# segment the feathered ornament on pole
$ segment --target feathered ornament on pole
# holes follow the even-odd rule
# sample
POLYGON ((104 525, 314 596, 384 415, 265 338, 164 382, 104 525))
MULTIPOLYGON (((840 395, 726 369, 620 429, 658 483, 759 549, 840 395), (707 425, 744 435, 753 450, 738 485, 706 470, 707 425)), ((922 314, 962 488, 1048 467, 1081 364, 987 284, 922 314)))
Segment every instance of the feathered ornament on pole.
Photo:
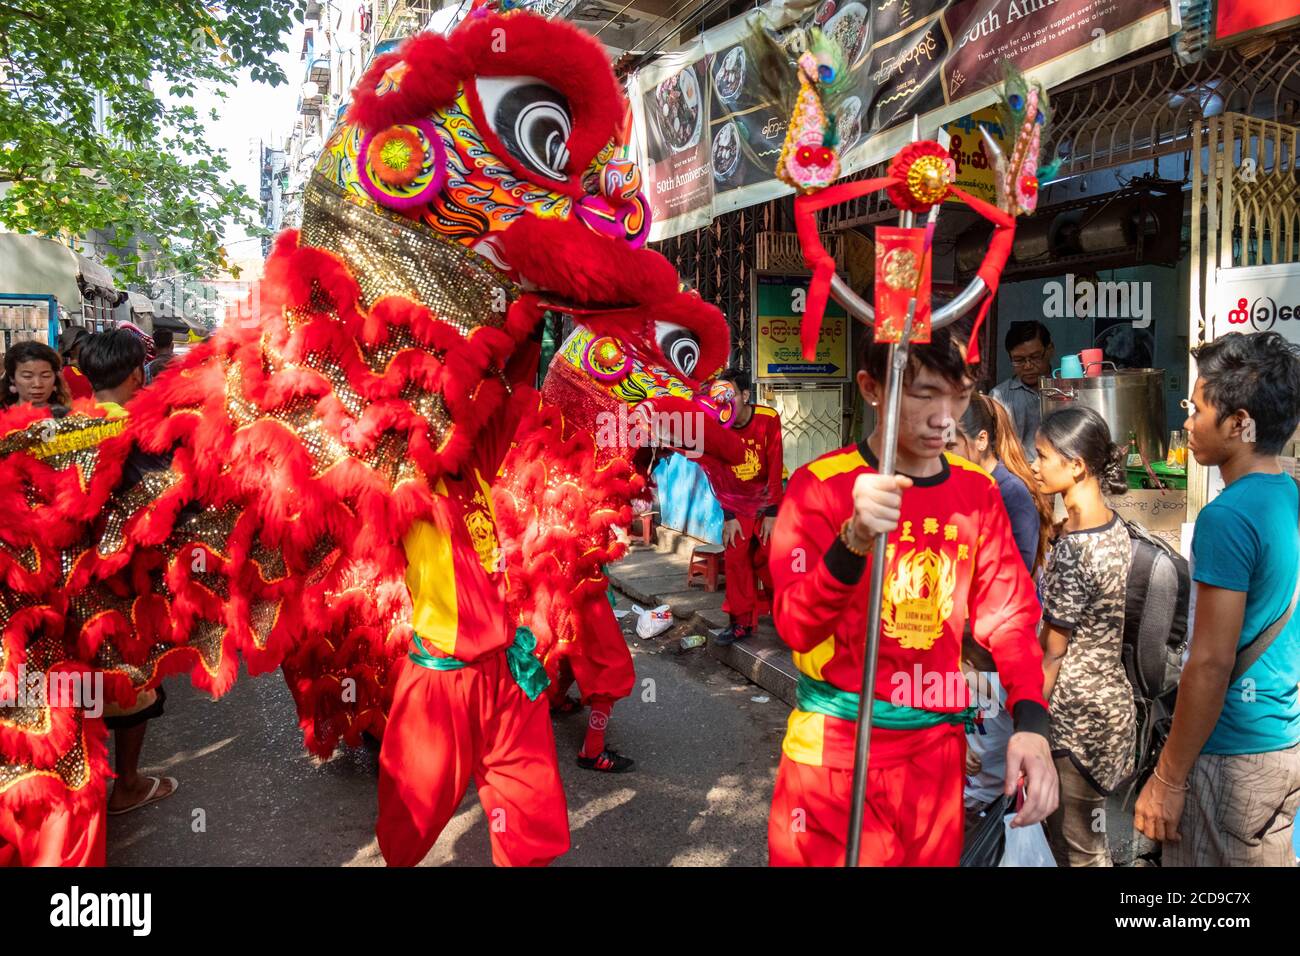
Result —
MULTIPOLYGON (((902 386, 911 343, 929 343, 932 331, 950 324, 978 304, 979 310, 967 353, 968 363, 979 360, 978 335, 1011 250, 1016 215, 1036 208, 1039 181, 1053 176, 1058 165, 1037 169, 1042 132, 1048 117, 1047 95, 1039 86, 1032 87, 1007 63, 1001 101, 1004 129, 1016 132, 1011 158, 1005 157, 985 129, 981 130, 996 178, 997 206, 987 203, 954 186, 955 166, 946 149, 936 141, 919 139, 919 118, 913 117, 912 142, 894 157, 885 177, 834 184, 842 171, 832 102, 849 83, 836 46, 817 29, 795 31, 784 47, 760 28, 756 28, 766 60, 785 56, 787 80, 791 52, 796 56, 798 88, 784 145, 776 169, 777 177, 796 189, 795 218, 804 260, 813 273, 801 329, 804 359, 814 360, 826 301, 832 293, 851 315, 870 326, 876 341, 890 343, 883 415, 884 432, 879 474, 894 475, 902 386), (877 227, 874 306, 858 296, 836 272, 835 263, 822 244, 816 221, 816 212, 882 189, 900 210, 900 227, 877 227), (988 250, 974 279, 946 305, 931 310, 929 277, 934 234, 940 203, 959 198, 995 225, 988 250), (927 215, 924 229, 913 228, 917 214, 927 215)), ((869 608, 857 729, 846 864, 855 867, 859 859, 880 632, 888 533, 876 535, 870 561, 869 608)))

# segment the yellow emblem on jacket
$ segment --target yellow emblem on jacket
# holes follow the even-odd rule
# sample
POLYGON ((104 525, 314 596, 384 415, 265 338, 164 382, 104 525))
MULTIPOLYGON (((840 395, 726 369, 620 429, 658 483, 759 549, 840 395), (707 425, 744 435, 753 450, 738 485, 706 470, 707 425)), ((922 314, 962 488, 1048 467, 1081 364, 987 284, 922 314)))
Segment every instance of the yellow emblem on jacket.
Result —
POLYGON ((909 550, 887 571, 882 606, 882 631, 885 636, 898 641, 903 648, 927 650, 937 641, 943 630, 943 623, 953 612, 958 565, 946 554, 927 548, 921 551, 909 550))
POLYGON ((481 565, 489 574, 497 572, 500 557, 500 553, 493 520, 487 510, 477 509, 464 515, 465 524, 481 565))
POLYGON ((760 472, 762 464, 757 453, 752 445, 747 442, 745 460, 741 463, 733 466, 734 473, 741 481, 748 481, 754 479, 760 472))

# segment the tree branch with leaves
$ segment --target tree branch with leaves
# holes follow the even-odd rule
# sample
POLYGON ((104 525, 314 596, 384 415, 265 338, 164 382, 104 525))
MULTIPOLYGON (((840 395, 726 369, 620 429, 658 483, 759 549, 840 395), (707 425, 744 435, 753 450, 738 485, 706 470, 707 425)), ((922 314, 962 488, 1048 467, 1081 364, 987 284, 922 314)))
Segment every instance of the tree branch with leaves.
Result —
POLYGON ((228 221, 256 231, 258 204, 231 176, 229 165, 209 140, 192 100, 201 90, 212 89, 222 96, 245 68, 254 80, 275 86, 288 80, 271 57, 283 49, 282 36, 303 13, 297 0, 88 0, 55 5, 39 0, 0 1, 0 185, 0 224, 15 231, 55 237, 102 230, 112 235, 117 252, 104 257, 129 283, 142 281, 140 247, 148 242, 151 261, 158 270, 212 274, 228 266, 220 234, 228 221), (98 121, 97 100, 102 96, 105 109, 98 121))

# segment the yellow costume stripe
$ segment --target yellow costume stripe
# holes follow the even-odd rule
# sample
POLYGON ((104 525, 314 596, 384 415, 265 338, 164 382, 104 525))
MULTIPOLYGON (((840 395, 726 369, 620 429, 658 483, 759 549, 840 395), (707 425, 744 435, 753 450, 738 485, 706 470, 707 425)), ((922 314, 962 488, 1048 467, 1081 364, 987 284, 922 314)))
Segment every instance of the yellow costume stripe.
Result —
POLYGON ((821 766, 823 761, 824 741, 826 715, 796 709, 792 711, 788 720, 787 732, 783 742, 783 753, 794 762, 815 766, 821 766))
POLYGON ((853 448, 812 462, 807 466, 814 476, 823 481, 840 474, 848 473, 868 465, 857 449, 853 448))
POLYGON ((833 657, 835 653, 835 638, 833 634, 807 652, 794 652, 793 657, 794 664, 798 670, 817 680, 824 680, 823 673, 823 668, 833 657))
MULTIPOLYGON (((458 608, 456 600, 456 577, 452 542, 449 534, 427 521, 415 521, 402 540, 408 563, 405 577, 413 606, 412 627, 427 645, 431 644, 444 654, 454 656, 458 627, 458 608)), ((440 479, 434 493, 446 497, 448 488, 440 479)))
POLYGON ((38 459, 42 459, 95 447, 104 441, 121 433, 126 425, 125 420, 120 419, 99 425, 93 425, 79 431, 66 433, 51 440, 32 447, 31 454, 38 459))
POLYGON ((996 481, 991 474, 980 466, 964 458, 949 452, 945 452, 944 456, 951 467, 973 472, 983 476, 991 482, 996 481))

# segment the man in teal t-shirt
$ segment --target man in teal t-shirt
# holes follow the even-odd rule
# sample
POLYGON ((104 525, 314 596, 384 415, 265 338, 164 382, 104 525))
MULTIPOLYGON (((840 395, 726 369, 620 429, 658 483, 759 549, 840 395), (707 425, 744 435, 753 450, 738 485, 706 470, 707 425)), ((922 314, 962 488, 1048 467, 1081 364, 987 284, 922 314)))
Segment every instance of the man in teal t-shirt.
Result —
MULTIPOLYGON (((1300 564, 1300 537, 1296 530, 1300 491, 1291 475, 1254 472, 1240 476, 1199 513, 1192 547, 1194 582, 1247 595, 1238 649, 1244 648, 1289 609, 1300 564)), ((1293 615, 1262 657, 1229 689, 1217 724, 1203 747, 1203 753, 1232 755, 1282 751, 1300 742, 1300 615, 1293 615)))
POLYGON ((1193 634, 1169 738, 1135 808, 1135 827, 1162 844, 1164 866, 1295 865, 1294 822, 1300 797, 1300 617, 1293 615, 1262 656, 1235 682, 1231 677, 1238 653, 1289 611, 1300 574, 1300 490, 1277 458, 1300 422, 1300 352, 1277 333, 1231 333, 1194 350, 1199 376, 1188 409, 1189 448, 1201 466, 1218 466, 1226 488, 1198 514, 1192 545, 1196 606, 1193 634))

